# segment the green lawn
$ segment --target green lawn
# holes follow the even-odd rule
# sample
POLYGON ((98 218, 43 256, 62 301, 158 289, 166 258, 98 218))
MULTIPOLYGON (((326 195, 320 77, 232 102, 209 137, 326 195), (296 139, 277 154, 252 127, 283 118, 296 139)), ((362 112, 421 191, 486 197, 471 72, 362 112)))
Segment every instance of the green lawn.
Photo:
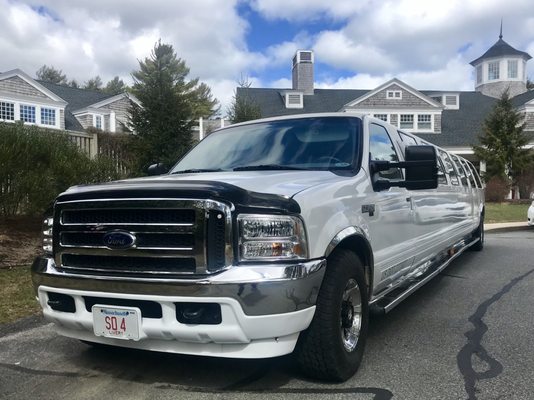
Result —
POLYGON ((20 318, 34 314, 39 312, 39 307, 34 295, 31 283, 30 272, 29 266, 20 266, 8 268, 0 268, 0 297, 2 300, 0 303, 0 323, 5 323, 14 321, 20 318))
POLYGON ((530 204, 522 204, 500 203, 486 203, 485 223, 517 222, 527 222, 527 211, 530 204))

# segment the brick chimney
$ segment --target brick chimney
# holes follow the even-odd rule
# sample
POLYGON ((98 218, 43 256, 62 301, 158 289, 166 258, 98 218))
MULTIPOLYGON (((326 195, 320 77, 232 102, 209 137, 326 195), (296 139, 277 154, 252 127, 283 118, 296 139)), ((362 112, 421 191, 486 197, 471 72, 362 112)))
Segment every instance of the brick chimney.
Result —
POLYGON ((293 58, 292 77, 292 89, 300 91, 305 95, 314 95, 314 71, 313 67, 314 61, 314 53, 310 50, 298 50, 293 58))

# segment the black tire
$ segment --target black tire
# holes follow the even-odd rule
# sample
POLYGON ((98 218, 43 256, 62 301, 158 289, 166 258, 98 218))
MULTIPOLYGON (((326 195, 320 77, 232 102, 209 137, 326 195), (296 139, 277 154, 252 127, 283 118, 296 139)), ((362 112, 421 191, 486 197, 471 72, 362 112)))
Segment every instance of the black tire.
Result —
POLYGON ((303 372, 311 377, 323 380, 340 382, 345 381, 354 375, 362 361, 367 334, 369 313, 368 300, 368 290, 365 282, 364 269, 359 257, 346 249, 338 249, 328 258, 325 276, 318 296, 315 315, 308 329, 300 334, 295 353, 296 360, 303 372), (360 308, 359 319, 359 333, 354 344, 352 343, 354 326, 360 308), (359 298, 361 307, 354 307, 350 297, 359 298), (359 289, 357 294, 354 288, 359 289), (345 295, 349 300, 344 300, 345 295))
POLYGON ((484 230, 484 218, 482 214, 479 225, 473 234, 473 239, 474 239, 478 238, 479 240, 474 244, 470 247, 470 250, 475 251, 482 251, 484 247, 484 235, 485 237, 484 230))

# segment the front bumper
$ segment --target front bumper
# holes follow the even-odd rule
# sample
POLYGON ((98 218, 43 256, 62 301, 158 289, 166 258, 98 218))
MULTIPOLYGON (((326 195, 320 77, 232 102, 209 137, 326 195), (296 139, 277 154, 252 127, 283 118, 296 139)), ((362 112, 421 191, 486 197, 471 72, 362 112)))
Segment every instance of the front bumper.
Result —
POLYGON ((46 319, 55 323, 59 334, 79 339, 121 346, 176 353, 243 358, 263 358, 292 353, 300 332, 308 327, 314 315, 316 298, 325 272, 325 260, 314 260, 298 264, 256 265, 234 267, 213 276, 197 280, 135 279, 69 275, 57 270, 53 259, 41 257, 36 259, 32 267, 32 280, 46 319), (84 297, 97 297, 130 300, 145 300, 159 303, 162 310, 162 318, 141 318, 140 341, 127 341, 94 336, 92 313, 85 308, 84 297), (184 324, 176 320, 175 302, 219 303, 221 307, 222 322, 218 325, 184 324), (75 301, 75 312, 56 311, 48 305, 48 296, 50 292, 70 295, 75 301))

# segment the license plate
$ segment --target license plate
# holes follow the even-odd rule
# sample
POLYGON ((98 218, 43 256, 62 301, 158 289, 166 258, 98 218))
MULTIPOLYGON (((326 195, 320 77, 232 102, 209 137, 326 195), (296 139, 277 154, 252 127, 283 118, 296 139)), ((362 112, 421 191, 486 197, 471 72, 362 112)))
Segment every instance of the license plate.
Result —
POLYGON ((141 319, 141 314, 139 308, 121 307, 113 307, 98 305, 94 305, 92 308, 94 332, 96 336, 102 336, 110 338, 130 340, 139 340, 139 330, 141 319))

